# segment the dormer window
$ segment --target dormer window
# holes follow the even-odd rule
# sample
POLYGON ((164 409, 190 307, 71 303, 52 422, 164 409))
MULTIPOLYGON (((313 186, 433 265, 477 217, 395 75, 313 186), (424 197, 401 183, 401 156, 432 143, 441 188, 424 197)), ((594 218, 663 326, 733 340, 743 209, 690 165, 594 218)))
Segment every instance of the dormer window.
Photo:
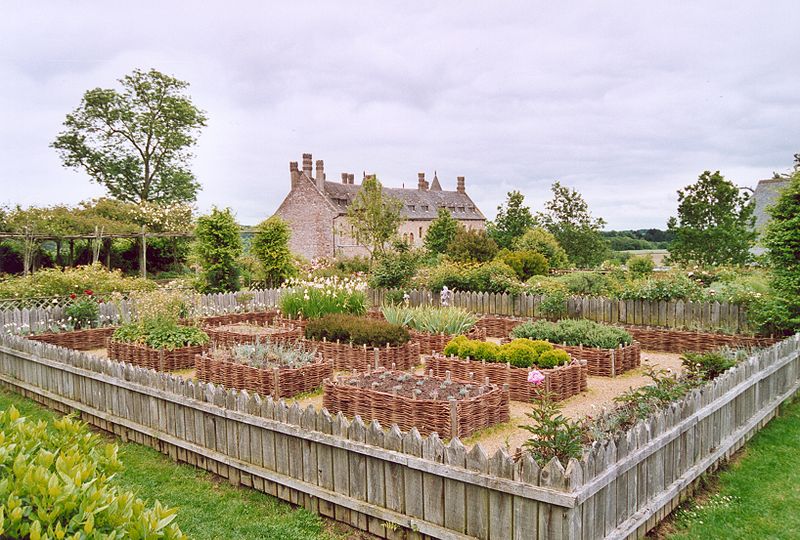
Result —
POLYGON ((429 206, 427 205, 422 205, 421 209, 424 211, 428 211, 429 210, 429 206))
POLYGON ((415 212, 415 205, 408 205, 408 207, 409 211, 414 212, 415 212))
POLYGON ((458 212, 462 212, 462 214, 465 210, 465 207, 461 206, 459 207, 458 208, 458 212))

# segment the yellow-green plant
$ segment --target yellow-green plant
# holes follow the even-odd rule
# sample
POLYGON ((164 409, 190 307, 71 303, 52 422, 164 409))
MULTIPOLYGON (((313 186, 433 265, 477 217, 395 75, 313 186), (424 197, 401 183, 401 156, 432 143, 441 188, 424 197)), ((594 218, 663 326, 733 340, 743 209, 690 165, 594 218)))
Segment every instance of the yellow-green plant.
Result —
POLYGON ((416 307, 386 305, 381 308, 384 316, 389 322, 411 328, 423 332, 435 334, 448 334, 452 335, 463 334, 472 329, 477 321, 477 316, 461 308, 424 306, 416 307))
POLYGON ((106 539, 113 538, 184 539, 185 535, 174 521, 177 511, 164 507, 157 500, 151 509, 131 492, 122 490, 112 485, 111 478, 122 466, 116 445, 103 443, 99 436, 91 433, 84 424, 70 417, 64 417, 49 424, 43 421, 34 422, 22 417, 13 406, 0 413, 0 538, 106 539))

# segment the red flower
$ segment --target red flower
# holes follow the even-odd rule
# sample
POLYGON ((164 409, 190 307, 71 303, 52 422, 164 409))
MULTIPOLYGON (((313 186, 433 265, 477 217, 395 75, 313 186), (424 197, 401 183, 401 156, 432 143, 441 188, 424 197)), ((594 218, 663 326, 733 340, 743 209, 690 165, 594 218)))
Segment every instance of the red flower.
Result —
POLYGON ((85 294, 90 296, 93 295, 93 291, 90 289, 88 289, 84 291, 85 294))
POLYGON ((74 299, 78 296, 74 293, 73 293, 69 295, 70 299, 74 299))

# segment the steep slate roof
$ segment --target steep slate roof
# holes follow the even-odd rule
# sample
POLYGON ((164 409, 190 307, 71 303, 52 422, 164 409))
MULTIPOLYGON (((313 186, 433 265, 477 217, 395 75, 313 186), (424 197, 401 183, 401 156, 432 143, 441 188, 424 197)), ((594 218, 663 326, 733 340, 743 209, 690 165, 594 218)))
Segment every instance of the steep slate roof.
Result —
POLYGON ((754 213, 756 218, 755 229, 761 232, 770 218, 767 208, 775 203, 778 198, 779 192, 789 184, 789 179, 783 178, 774 178, 759 181, 755 190, 754 196, 755 202, 755 209, 754 213))
MULTIPOLYGON (((442 206, 447 207, 455 219, 462 220, 485 220, 484 216, 467 194, 454 191, 407 189, 383 187, 383 192, 387 195, 401 200, 404 204, 402 215, 407 219, 431 220, 437 218, 438 208, 442 206)), ((356 184, 347 184, 325 181, 324 186, 324 192, 328 197, 338 208, 340 214, 345 214, 347 207, 354 198, 361 186, 356 184)))

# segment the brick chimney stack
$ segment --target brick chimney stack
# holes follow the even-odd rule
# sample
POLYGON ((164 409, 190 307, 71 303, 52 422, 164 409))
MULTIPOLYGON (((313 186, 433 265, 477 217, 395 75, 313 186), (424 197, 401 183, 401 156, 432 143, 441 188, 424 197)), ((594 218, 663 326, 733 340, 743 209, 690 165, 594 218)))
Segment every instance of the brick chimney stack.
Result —
POLYGON ((344 172, 342 173, 341 174, 341 183, 344 184, 348 184, 348 173, 344 172))
POLYGON ((312 154, 308 153, 303 153, 303 171, 310 179, 313 178, 312 167, 312 154))
POLYGON ((291 184, 291 188, 294 189, 297 185, 299 178, 298 162, 292 160, 289 165, 291 184))
POLYGON ((324 189, 325 176, 324 169, 324 164, 323 160, 316 160, 316 182, 317 188, 321 191, 325 190, 324 189))
POLYGON ((418 172, 418 190, 427 190, 428 188, 428 184, 426 180, 425 179, 425 174, 424 172, 420 172, 419 174, 418 172))
POLYGON ((457 179, 457 187, 456 192, 464 194, 465 192, 465 177, 463 176, 458 176, 457 179))
POLYGON ((354 173, 350 173, 352 174, 348 174, 348 184, 353 185, 354 185, 354 173))

